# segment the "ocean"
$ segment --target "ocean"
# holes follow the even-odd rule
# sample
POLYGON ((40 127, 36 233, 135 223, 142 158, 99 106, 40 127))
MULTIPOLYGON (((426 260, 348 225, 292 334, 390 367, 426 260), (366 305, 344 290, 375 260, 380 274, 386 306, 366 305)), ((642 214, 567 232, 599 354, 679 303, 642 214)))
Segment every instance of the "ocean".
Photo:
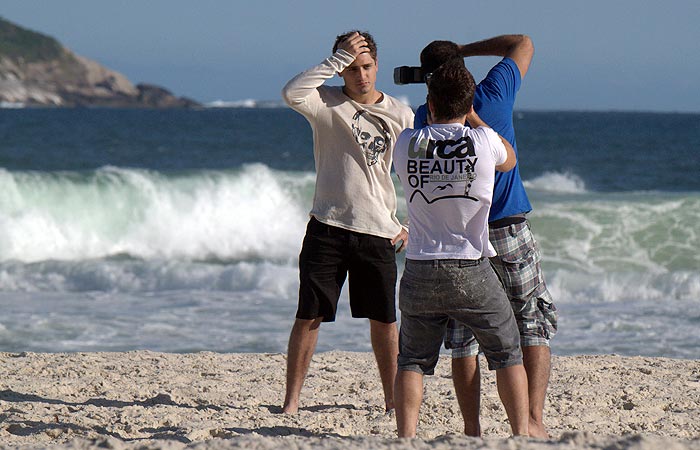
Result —
MULTIPOLYGON (((303 117, 286 108, 212 108, 196 110, 0 109, 0 352, 66 352, 147 350, 171 352, 284 352, 296 308, 298 284, 297 259, 312 200, 315 176, 310 128, 303 117)), ((521 169, 534 209, 529 218, 541 247, 546 280, 560 312, 559 333, 552 342, 553 355, 608 353, 700 359, 700 125, 700 114, 605 112, 518 112, 515 116, 521 169)), ((322 326, 317 350, 371 351, 367 321, 350 318, 344 291, 337 322, 322 326)), ((399 217, 405 217, 406 207, 400 199, 399 217)))

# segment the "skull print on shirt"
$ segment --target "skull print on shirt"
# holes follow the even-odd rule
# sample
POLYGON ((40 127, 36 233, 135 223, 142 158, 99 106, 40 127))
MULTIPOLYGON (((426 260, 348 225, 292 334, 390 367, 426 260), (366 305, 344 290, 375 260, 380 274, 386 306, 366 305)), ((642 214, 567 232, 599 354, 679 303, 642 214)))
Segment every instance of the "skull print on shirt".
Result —
POLYGON ((367 110, 361 109, 356 112, 353 117, 352 128, 353 136, 363 152, 368 166, 372 166, 377 163, 381 155, 386 152, 389 147, 391 140, 391 136, 387 124, 383 119, 368 112, 367 110), (381 131, 381 135, 376 133, 381 131))

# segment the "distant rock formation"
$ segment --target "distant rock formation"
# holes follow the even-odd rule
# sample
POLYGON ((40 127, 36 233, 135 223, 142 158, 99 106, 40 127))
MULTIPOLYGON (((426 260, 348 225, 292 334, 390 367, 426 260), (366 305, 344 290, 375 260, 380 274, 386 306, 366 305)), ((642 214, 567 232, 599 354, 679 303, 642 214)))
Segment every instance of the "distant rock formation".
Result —
POLYGON ((139 84, 135 86, 122 74, 108 69, 93 60, 77 55, 52 38, 20 27, 0 17, 0 103, 32 106, 76 107, 80 106, 166 108, 189 108, 201 106, 195 100, 175 96, 164 88, 150 84, 139 84))

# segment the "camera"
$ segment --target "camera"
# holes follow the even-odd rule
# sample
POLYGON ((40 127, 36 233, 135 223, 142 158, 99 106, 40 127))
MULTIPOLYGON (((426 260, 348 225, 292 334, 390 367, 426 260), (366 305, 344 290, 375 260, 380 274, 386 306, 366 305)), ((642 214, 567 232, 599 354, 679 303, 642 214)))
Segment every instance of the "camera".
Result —
POLYGON ((421 67, 405 66, 402 66, 394 68, 394 83, 398 85, 424 83, 425 79, 421 67))

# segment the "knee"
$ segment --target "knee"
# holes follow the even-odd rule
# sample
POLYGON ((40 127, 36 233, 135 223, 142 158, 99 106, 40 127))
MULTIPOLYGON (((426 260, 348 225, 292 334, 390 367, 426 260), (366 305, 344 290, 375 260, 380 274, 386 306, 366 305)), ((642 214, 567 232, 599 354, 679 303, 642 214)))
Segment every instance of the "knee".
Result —
POLYGON ((296 318, 293 327, 293 331, 303 332, 306 331, 315 331, 319 328, 322 321, 323 321, 323 317, 319 317, 315 319, 302 319, 296 318))
POLYGON ((391 332, 397 329, 396 322, 387 323, 375 320, 369 319, 371 331, 387 332, 391 332))

